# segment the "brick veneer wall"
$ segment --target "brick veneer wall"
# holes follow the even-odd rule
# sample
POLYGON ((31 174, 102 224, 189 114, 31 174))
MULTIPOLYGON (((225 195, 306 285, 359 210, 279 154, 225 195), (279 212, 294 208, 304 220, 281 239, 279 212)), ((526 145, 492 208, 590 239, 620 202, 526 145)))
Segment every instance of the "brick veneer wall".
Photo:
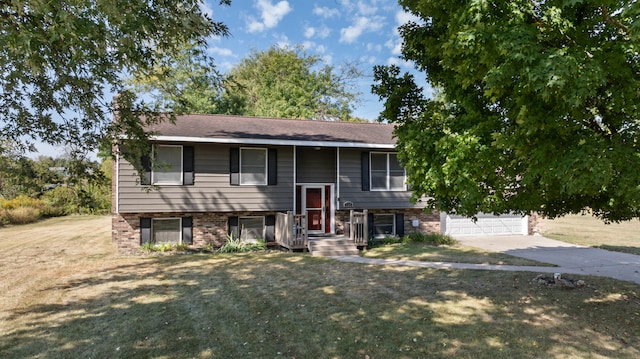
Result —
MULTIPOLYGON (((408 234, 416 232, 429 233, 440 233, 440 216, 438 211, 434 211, 430 213, 425 212, 420 209, 404 209, 402 210, 369 210, 368 213, 379 214, 383 214, 404 213, 404 233, 408 234), (412 222, 417 219, 419 223, 418 227, 413 227, 412 222)), ((349 221, 350 211, 348 210, 336 211, 336 233, 340 234, 344 234, 345 223, 349 221)))
POLYGON ((221 212, 217 213, 142 213, 130 214, 124 213, 112 214, 112 240, 119 252, 125 254, 138 252, 140 247, 140 217, 157 218, 168 218, 189 217, 193 217, 193 247, 200 248, 210 244, 217 248, 221 246, 227 241, 228 219, 231 216, 265 216, 275 214, 275 212, 221 212))

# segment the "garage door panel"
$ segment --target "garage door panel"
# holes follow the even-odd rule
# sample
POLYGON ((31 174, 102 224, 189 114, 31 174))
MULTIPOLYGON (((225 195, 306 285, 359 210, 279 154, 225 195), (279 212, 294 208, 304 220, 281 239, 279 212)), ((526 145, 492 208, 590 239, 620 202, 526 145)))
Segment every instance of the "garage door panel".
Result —
POLYGON ((478 214, 476 222, 467 217, 452 215, 447 215, 445 223, 445 233, 453 236, 504 235, 519 235, 527 233, 526 229, 527 221, 522 216, 510 215, 497 216, 489 214, 478 214))

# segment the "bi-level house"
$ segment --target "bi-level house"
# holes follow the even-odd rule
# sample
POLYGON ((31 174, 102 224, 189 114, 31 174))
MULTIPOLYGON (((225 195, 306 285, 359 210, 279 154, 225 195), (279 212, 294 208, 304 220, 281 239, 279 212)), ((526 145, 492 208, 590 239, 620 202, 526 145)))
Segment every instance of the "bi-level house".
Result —
POLYGON ((275 241, 276 216, 280 213, 306 214, 305 228, 310 235, 343 234, 349 225, 351 211, 367 211, 368 232, 373 235, 402 235, 411 231, 440 232, 440 215, 436 212, 423 212, 423 203, 412 204, 405 179, 405 172, 398 162, 391 124, 353 123, 211 115, 188 115, 179 117, 175 124, 165 122, 153 127, 153 156, 141 181, 131 164, 118 156, 115 165, 113 207, 113 239, 121 252, 133 251, 143 243, 157 241, 184 242, 195 246, 222 245, 231 233, 238 235, 242 230, 249 236, 275 241), (146 190, 152 184, 158 189, 146 190))
POLYGON ((113 240, 121 252, 135 251, 145 242, 187 243, 199 247, 209 244, 220 247, 227 239, 229 234, 280 243, 290 248, 286 238, 293 229, 309 235, 350 235, 355 224, 354 213, 366 213, 366 234, 370 236, 403 235, 414 231, 439 232, 446 227, 451 234, 472 234, 483 233, 480 222, 491 231, 526 234, 526 218, 516 217, 487 218, 481 217, 476 223, 467 219, 424 210, 424 202, 411 203, 404 170, 398 162, 392 125, 373 123, 354 123, 212 115, 187 115, 178 117, 175 124, 165 122, 148 129, 154 133, 152 158, 144 162, 147 171, 141 181, 133 166, 118 156, 115 162, 113 189, 113 240))

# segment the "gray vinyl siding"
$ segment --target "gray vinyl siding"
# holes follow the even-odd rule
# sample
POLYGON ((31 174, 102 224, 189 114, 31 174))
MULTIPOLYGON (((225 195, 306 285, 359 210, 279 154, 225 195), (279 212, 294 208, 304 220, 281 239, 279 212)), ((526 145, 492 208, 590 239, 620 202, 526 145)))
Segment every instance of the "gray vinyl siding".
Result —
POLYGON ((411 191, 363 191, 361 183, 362 179, 361 168, 361 153, 369 150, 351 149, 340 149, 340 179, 339 194, 341 209, 344 202, 349 201, 353 203, 353 209, 391 209, 414 208, 422 208, 425 206, 420 203, 414 205, 410 201, 411 191))
POLYGON ((159 212, 211 212, 234 211, 284 211, 293 209, 293 151, 291 147, 271 147, 277 149, 277 184, 269 186, 230 186, 229 160, 231 146, 214 144, 188 144, 194 146, 195 156, 194 160, 195 178, 194 185, 184 186, 172 186, 166 185, 157 190, 153 189, 146 191, 137 182, 138 178, 132 165, 121 159, 119 164, 118 189, 119 212, 124 213, 144 212, 148 213, 159 212))
POLYGON ((317 149, 310 147, 298 147, 296 156, 297 162, 296 172, 297 172, 296 178, 298 183, 335 183, 336 179, 336 148, 325 148, 317 149))

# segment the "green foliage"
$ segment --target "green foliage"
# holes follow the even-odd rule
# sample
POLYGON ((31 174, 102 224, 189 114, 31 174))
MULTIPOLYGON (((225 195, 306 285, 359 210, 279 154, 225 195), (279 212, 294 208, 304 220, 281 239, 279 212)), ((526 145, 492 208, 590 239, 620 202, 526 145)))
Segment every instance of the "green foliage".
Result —
POLYGON ((266 245, 265 241, 261 240, 257 240, 256 242, 248 242, 244 241, 239 237, 234 237, 231 233, 227 237, 227 241, 220 247, 219 252, 222 253, 234 253, 243 252, 258 251, 266 249, 266 245))
POLYGON ((444 211, 471 216, 478 212, 501 213, 537 211, 551 218, 590 208, 596 216, 607 221, 626 220, 640 215, 640 144, 637 140, 640 130, 640 11, 636 1, 542 1, 462 2, 427 0, 400 0, 401 5, 423 21, 402 26, 403 57, 425 73, 427 80, 437 91, 436 98, 427 98, 409 74, 401 75, 398 67, 376 67, 373 91, 386 101, 381 119, 396 123, 399 157, 406 169, 414 200, 424 196, 430 206, 444 211))
POLYGON ((154 243, 148 242, 141 245, 140 248, 142 251, 150 253, 151 252, 158 252, 162 253, 175 251, 182 252, 186 251, 190 248, 187 244, 181 243, 177 244, 169 243, 154 243))
POLYGON ((202 49, 192 43, 182 45, 176 56, 156 65, 150 73, 144 73, 133 76, 130 80, 136 92, 149 93, 162 109, 173 109, 179 113, 197 113, 206 114, 219 112, 218 104, 220 93, 220 77, 211 58, 205 56, 202 49))
POLYGON ((352 119, 351 113, 357 98, 354 81, 363 76, 355 66, 347 64, 338 69, 328 65, 324 65, 320 57, 306 54, 300 47, 290 48, 271 47, 268 51, 255 51, 228 72, 224 81, 220 109, 221 113, 253 116, 307 119, 337 119, 345 121, 352 119))
POLYGON ((409 243, 420 243, 437 246, 444 245, 453 245, 457 243, 453 238, 447 235, 438 233, 426 233, 416 232, 404 236, 402 239, 402 243, 408 244, 409 243))
MULTIPOLYGON (((166 68, 180 55, 183 43, 195 44, 203 50, 211 35, 222 36, 229 34, 226 26, 203 13, 201 1, 187 0, 146 1, 76 0, 38 1, 17 0, 3 3, 0 9, 0 63, 2 67, 0 109, 0 133, 19 144, 24 150, 37 141, 68 145, 74 158, 97 148, 100 143, 110 143, 112 139, 124 137, 130 150, 142 149, 150 136, 143 131, 144 125, 168 119, 157 114, 166 108, 149 106, 128 90, 124 77, 128 75, 147 76, 156 72, 157 68, 166 68), (103 100, 110 93, 120 93, 117 102, 118 122, 113 122, 113 105, 103 100)), ((131 151, 123 155, 137 157, 139 151, 131 151)), ((221 0, 219 4, 228 5, 231 0, 221 0)), ((177 106, 171 111, 179 111, 181 106, 177 106)))
POLYGON ((400 242, 400 238, 393 236, 378 237, 370 236, 368 240, 367 247, 367 249, 369 249, 377 247, 384 245, 394 244, 400 242))

